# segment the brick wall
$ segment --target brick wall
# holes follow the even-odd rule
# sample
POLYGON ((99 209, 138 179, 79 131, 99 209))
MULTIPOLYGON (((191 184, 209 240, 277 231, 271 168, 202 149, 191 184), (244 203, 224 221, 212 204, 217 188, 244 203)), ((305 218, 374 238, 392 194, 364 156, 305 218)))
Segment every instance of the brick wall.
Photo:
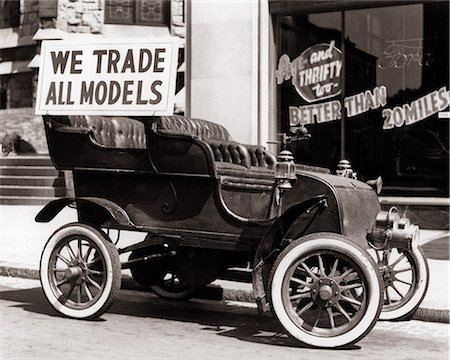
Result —
POLYGON ((6 132, 17 132, 21 137, 21 139, 27 142, 34 148, 37 153, 43 154, 48 153, 44 127, 42 117, 34 115, 34 108, 22 108, 18 109, 10 109, 0 110, 0 139, 2 139, 6 132))

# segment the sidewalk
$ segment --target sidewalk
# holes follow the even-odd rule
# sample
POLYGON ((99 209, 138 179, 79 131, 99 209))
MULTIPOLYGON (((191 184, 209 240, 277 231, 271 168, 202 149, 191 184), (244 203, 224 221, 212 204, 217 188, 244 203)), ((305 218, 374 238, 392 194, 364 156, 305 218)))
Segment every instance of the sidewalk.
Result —
MULTIPOLYGON (((75 209, 66 208, 49 223, 35 223, 34 218, 43 206, 16 206, 0 205, 0 275, 38 278, 40 255, 47 240, 53 232, 63 225, 77 220, 75 209)), ((449 231, 439 231, 421 230, 421 243, 425 254, 428 259, 430 270, 430 281, 427 294, 414 318, 427 321, 449 322, 450 297, 449 276, 450 270, 449 231)), ((252 301, 251 284, 226 281, 217 281, 212 284, 221 291, 214 292, 221 295, 223 300, 252 301)), ((140 233, 122 231, 119 244, 122 247, 135 243, 144 239, 145 233, 140 233)), ((113 231, 110 235, 114 242, 118 233, 113 231)), ((124 254, 120 256, 122 261, 126 261, 128 255, 124 254)), ((130 274, 125 271, 124 275, 130 274)))

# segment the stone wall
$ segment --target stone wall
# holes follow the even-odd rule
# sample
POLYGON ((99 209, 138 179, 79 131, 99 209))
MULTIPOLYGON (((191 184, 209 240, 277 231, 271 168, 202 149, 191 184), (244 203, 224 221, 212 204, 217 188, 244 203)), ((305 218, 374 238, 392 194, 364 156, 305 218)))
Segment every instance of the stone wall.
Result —
POLYGON ((181 38, 185 38, 185 32, 184 9, 184 0, 171 0, 171 32, 173 36, 177 36, 181 38))
POLYGON ((58 0, 58 17, 56 23, 56 27, 64 31, 71 33, 87 33, 98 34, 102 32, 103 12, 103 0, 58 0))
MULTIPOLYGON (((58 0, 58 17, 56 23, 56 27, 64 31, 71 33, 86 33, 97 34, 102 33, 102 29, 104 20, 104 11, 103 4, 104 0, 58 0)), ((171 0, 171 17, 170 26, 172 35, 185 38, 184 5, 184 0, 171 0)))
POLYGON ((42 117, 34 115, 34 108, 22 108, 18 109, 12 109, 0 110, 0 139, 2 139, 7 132, 11 133, 15 132, 19 134, 22 140, 30 145, 38 153, 43 154, 48 153, 47 145, 42 117))

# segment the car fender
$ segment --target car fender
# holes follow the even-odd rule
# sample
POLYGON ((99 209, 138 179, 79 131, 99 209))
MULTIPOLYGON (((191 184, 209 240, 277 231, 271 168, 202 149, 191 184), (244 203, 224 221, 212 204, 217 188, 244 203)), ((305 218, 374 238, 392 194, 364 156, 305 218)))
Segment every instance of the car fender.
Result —
POLYGON ((80 206, 89 207, 98 212, 103 213, 101 218, 107 221, 113 220, 122 226, 136 228, 135 224, 133 223, 124 209, 112 201, 106 199, 94 197, 84 197, 76 198, 68 197, 66 198, 61 198, 50 202, 36 215, 35 220, 37 222, 49 222, 63 209, 67 206, 74 206, 78 207, 80 206))
POLYGON ((265 311, 269 310, 268 303, 266 297, 265 285, 270 271, 270 259, 275 258, 277 254, 284 248, 281 244, 284 236, 292 225, 298 218, 302 214, 311 210, 316 207, 327 207, 326 195, 319 195, 289 207, 281 216, 274 220, 265 233, 262 240, 258 246, 254 259, 252 277, 254 296, 259 308, 265 311))

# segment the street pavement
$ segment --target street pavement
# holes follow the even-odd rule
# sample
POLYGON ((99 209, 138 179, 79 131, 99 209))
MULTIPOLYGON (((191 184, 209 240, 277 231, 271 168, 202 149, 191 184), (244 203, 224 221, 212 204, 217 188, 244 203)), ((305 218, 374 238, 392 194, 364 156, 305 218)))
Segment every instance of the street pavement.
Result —
POLYGON ((260 318, 256 314, 256 305, 242 302, 195 299, 180 302, 161 299, 152 293, 122 289, 112 307, 96 321, 79 321, 60 316, 45 299, 39 281, 14 277, 0 277, 0 312, 2 316, 2 325, 0 329, 0 359, 56 359, 109 359, 215 359, 296 360, 300 359, 321 360, 329 357, 335 360, 375 360, 384 359, 407 360, 417 359, 449 360, 449 324, 413 320, 406 322, 377 322, 371 332, 356 344, 339 350, 316 349, 305 346, 287 336, 269 312, 260 318))
MULTIPOLYGON (((40 256, 47 240, 59 227, 68 223, 77 221, 76 211, 67 207, 49 223, 37 223, 33 220, 43 206, 0 205, 0 275, 37 279, 38 275, 40 256)), ((415 319, 434 322, 449 322, 450 296, 449 278, 450 270, 450 252, 449 248, 450 240, 448 231, 435 231, 421 229, 420 243, 428 260, 430 271, 430 284, 426 295, 420 307, 416 312, 415 319)), ((212 290, 221 290, 209 294, 219 294, 222 300, 251 301, 251 284, 230 281, 218 280, 212 284, 212 290)), ((146 234, 142 233, 121 231, 118 247, 124 247, 143 240, 146 234)), ((117 231, 111 231, 110 236, 115 243, 117 237, 117 231)), ((123 274, 126 280, 130 276, 126 269, 123 274)), ((121 256, 121 261, 126 261, 127 254, 121 256)), ((123 283, 129 284, 129 280, 123 283)))

